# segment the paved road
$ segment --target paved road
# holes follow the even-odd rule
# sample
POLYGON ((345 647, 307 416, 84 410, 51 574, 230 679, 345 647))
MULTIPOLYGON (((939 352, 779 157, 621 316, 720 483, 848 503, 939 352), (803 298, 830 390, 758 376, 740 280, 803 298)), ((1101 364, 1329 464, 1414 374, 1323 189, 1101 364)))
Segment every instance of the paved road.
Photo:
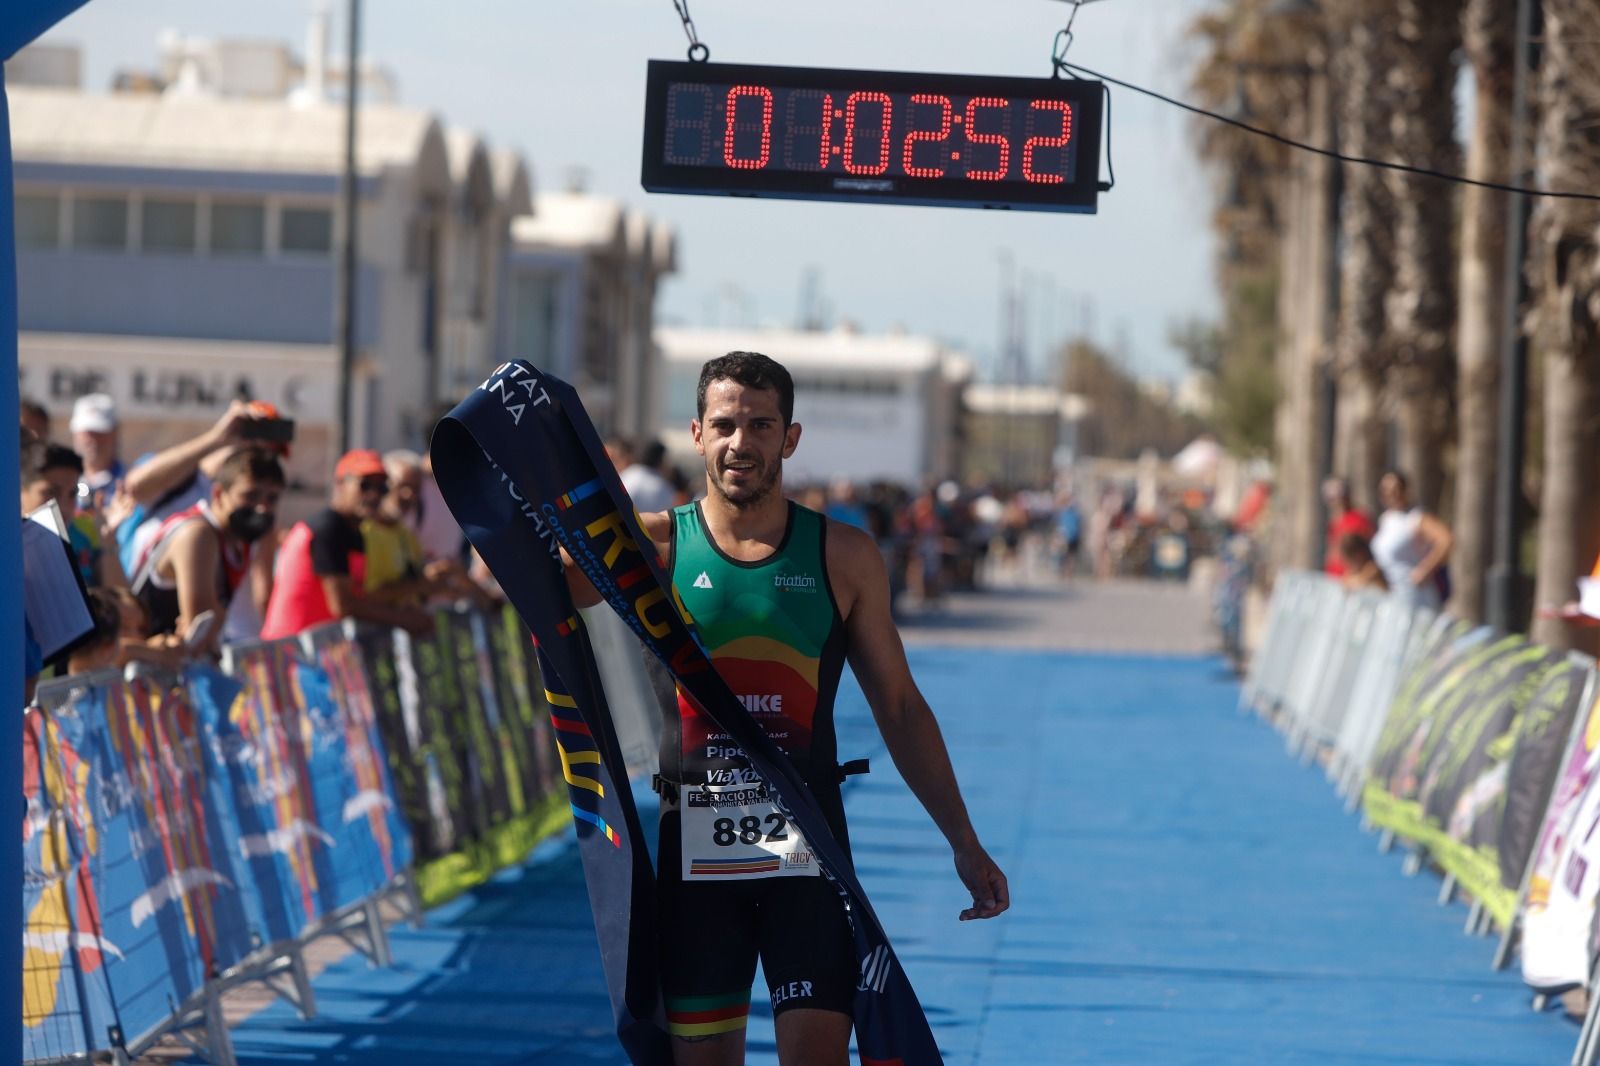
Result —
MULTIPOLYGON (((952 1066, 1055 1063, 1375 1063, 1477 1066, 1565 1062, 1577 1030, 1554 1016, 1534 1016, 1515 976, 1489 972, 1490 942, 1461 936, 1462 908, 1437 908, 1430 878, 1407 880, 1342 811, 1319 774, 1288 759, 1272 731, 1236 711, 1237 686, 1209 656, 1147 653, 1205 648, 1204 602, 1175 588, 1089 586, 952 602, 944 616, 907 619, 913 665, 940 714, 976 824, 1012 881, 1016 907, 1000 921, 956 923, 962 900, 945 848, 884 757, 859 692, 849 685, 840 700, 841 755, 874 754, 872 773, 846 792, 862 878, 899 950, 952 1066), (1083 648, 1091 644, 1120 654, 1025 650, 1037 644, 1083 648), (981 631, 955 621, 988 619, 981 631)), ((276 1005, 243 1024, 235 1034, 242 1064, 619 1063, 574 851, 555 841, 531 862, 432 915, 426 930, 395 932, 396 969, 377 973, 349 957, 318 978, 321 1017, 304 1023, 276 1005)), ((769 1013, 758 995, 750 1026, 751 1063, 775 1064, 769 1013)))
POLYGON ((1034 567, 1024 572, 998 573, 984 592, 953 594, 936 609, 925 609, 909 602, 901 612, 901 631, 907 644, 1086 652, 1205 655, 1215 650, 1216 641, 1209 624, 1208 599, 1184 584, 1129 580, 1066 582, 1034 567))

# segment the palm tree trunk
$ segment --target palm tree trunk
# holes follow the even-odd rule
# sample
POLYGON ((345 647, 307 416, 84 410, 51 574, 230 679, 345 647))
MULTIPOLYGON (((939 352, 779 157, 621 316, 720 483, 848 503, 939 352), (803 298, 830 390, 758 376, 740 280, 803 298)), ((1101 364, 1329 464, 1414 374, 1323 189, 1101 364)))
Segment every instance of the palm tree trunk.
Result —
POLYGON ((1378 511, 1377 484, 1390 464, 1387 420, 1383 413, 1381 379, 1364 368, 1358 367, 1341 373, 1338 383, 1338 431, 1344 438, 1339 467, 1348 479, 1355 505, 1374 514, 1378 511))
MULTIPOLYGON (((1394 280, 1393 238, 1395 205, 1389 184, 1381 172, 1368 166, 1344 165, 1344 199, 1341 210, 1342 260, 1336 359, 1339 376, 1339 438, 1336 447, 1357 505, 1374 507, 1377 483, 1387 454, 1387 431, 1377 387, 1390 363, 1387 347, 1385 301, 1394 280)), ((1384 88, 1393 49, 1391 27, 1383 16, 1385 5, 1372 0, 1354 0, 1348 5, 1335 61, 1341 88, 1341 149, 1352 156, 1388 158, 1392 113, 1384 88)))
MULTIPOLYGON (((1535 603, 1553 606, 1574 597, 1576 577, 1585 572, 1600 542, 1600 326, 1600 211, 1594 203, 1544 198, 1536 208, 1530 272, 1537 288, 1536 330, 1545 362, 1545 465, 1540 513, 1535 603)), ((1600 94, 1593 72, 1600 69, 1600 0, 1545 0, 1545 51, 1540 73, 1541 117, 1538 160, 1541 187, 1554 191, 1592 191, 1600 187, 1600 94)), ((1536 639, 1558 648, 1573 645, 1573 630, 1557 621, 1540 617, 1533 628, 1536 639)))
MULTIPOLYGON (((1397 207, 1396 284, 1385 302, 1396 369, 1390 380, 1397 419, 1399 466, 1410 475, 1415 499, 1426 509, 1437 513, 1444 490, 1445 458, 1453 422, 1454 355, 1451 344, 1455 316, 1454 187, 1434 179, 1392 172, 1388 177, 1397 207)), ((1453 95, 1461 30, 1457 0, 1398 0, 1395 60, 1392 66, 1394 155, 1407 163, 1449 173, 1459 170, 1453 95)))
POLYGON ((1278 543, 1283 567, 1300 569, 1321 569, 1314 552, 1317 505, 1315 458, 1307 422, 1309 395, 1304 385, 1310 371, 1304 340, 1302 294, 1306 240, 1305 184, 1298 170, 1290 169, 1281 194, 1284 223, 1279 245, 1280 258, 1277 318, 1278 322, 1276 363, 1280 385, 1275 457, 1278 472, 1274 503, 1281 527, 1278 543))
MULTIPOLYGON (((1451 611, 1470 622, 1482 622, 1485 614, 1485 577, 1493 558, 1493 514, 1498 436, 1499 341, 1503 323, 1505 234, 1511 222, 1506 194, 1468 186, 1462 193, 1462 250, 1459 282, 1457 404, 1458 428, 1454 519, 1455 544, 1451 560, 1454 594, 1451 611)), ((1475 180, 1506 183, 1511 177, 1507 168, 1514 75, 1514 5, 1501 0, 1469 0, 1462 19, 1465 50, 1474 75, 1474 120, 1467 151, 1466 174, 1475 180)))

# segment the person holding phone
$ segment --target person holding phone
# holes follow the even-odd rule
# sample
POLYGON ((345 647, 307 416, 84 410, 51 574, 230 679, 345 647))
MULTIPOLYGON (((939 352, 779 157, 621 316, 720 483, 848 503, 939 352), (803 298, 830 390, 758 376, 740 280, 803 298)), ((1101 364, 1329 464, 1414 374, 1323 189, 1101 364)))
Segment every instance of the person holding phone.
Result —
POLYGON ((255 551, 256 544, 275 528, 277 507, 287 480, 276 456, 261 448, 240 448, 232 452, 217 471, 208 498, 166 518, 148 546, 133 579, 134 592, 147 613, 146 635, 158 643, 185 647, 194 652, 209 653, 215 650, 222 627, 219 623, 233 597, 244 584, 271 566, 270 553, 255 551))
MULTIPOLYGON (((287 461, 294 431, 294 421, 282 418, 273 404, 256 401, 234 400, 213 426, 199 435, 167 449, 140 458, 127 473, 119 502, 126 510, 114 528, 124 570, 132 574, 149 548, 149 543, 168 518, 210 498, 214 478, 225 461, 243 447, 265 448, 281 461, 287 461)), ((258 600, 258 611, 266 600, 258 600)))

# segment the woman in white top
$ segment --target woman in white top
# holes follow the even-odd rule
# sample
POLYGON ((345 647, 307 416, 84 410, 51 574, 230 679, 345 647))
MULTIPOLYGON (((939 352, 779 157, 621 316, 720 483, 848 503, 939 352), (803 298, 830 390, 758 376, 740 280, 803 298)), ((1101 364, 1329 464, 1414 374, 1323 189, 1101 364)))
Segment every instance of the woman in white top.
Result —
POLYGON ((1439 518, 1411 504, 1406 477, 1396 471, 1389 471, 1380 480, 1380 498, 1385 508, 1378 520, 1377 530, 1371 540, 1371 552, 1394 594, 1414 605, 1438 608, 1444 599, 1440 585, 1440 571, 1448 558, 1453 542, 1453 533, 1439 518))

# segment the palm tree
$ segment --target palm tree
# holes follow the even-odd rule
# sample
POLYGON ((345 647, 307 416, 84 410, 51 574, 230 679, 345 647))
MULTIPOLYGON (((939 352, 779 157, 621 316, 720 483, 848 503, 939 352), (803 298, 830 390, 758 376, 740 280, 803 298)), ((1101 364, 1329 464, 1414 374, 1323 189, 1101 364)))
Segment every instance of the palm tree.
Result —
MULTIPOLYGON (((1511 220, 1505 194, 1468 186, 1462 193, 1461 255, 1457 333, 1457 406, 1458 438, 1455 475, 1454 546, 1451 567, 1455 588, 1451 611, 1474 623, 1484 619, 1484 578, 1492 559, 1496 445, 1498 440, 1499 344, 1503 323, 1502 293, 1505 285, 1505 238, 1511 220)), ((1466 175, 1476 180, 1505 183, 1511 179, 1508 160, 1515 65, 1515 5, 1504 0, 1468 0, 1463 15, 1463 39, 1474 82, 1474 118, 1466 157, 1466 175)))
MULTIPOLYGON (((1314 566, 1318 531, 1316 384, 1327 330, 1311 311, 1326 304, 1326 245, 1317 229, 1328 203, 1327 165, 1286 151, 1278 144, 1209 121, 1198 126, 1201 156, 1218 177, 1222 197, 1213 219, 1223 251, 1217 275, 1224 306, 1219 383, 1237 382, 1241 374, 1259 374, 1264 352, 1270 350, 1275 382, 1248 392, 1252 403, 1276 394, 1273 450, 1278 470, 1270 557, 1276 566, 1314 566)), ((1197 19, 1191 31, 1204 48, 1192 78, 1195 95, 1209 107, 1325 142, 1332 134, 1317 118, 1326 111, 1326 82, 1320 69, 1323 30, 1319 18, 1275 13, 1273 0, 1235 0, 1197 19)))
MULTIPOLYGON (((1391 184, 1383 172, 1367 165, 1345 164, 1340 223, 1342 250, 1336 353, 1339 391, 1335 467, 1349 476, 1356 504, 1373 507, 1377 483, 1387 459, 1387 427, 1380 386, 1392 361, 1387 337, 1386 299, 1395 279, 1394 240, 1397 210, 1391 184)), ((1347 154, 1370 158, 1391 157, 1391 119, 1395 111, 1389 98, 1388 76, 1393 66, 1393 5, 1385 0, 1346 0, 1336 8, 1338 46, 1333 64, 1341 90, 1340 147, 1347 154)))
MULTIPOLYGON (((1444 487, 1445 453, 1452 433, 1454 362, 1451 332, 1455 322, 1454 186, 1429 178, 1391 171, 1388 177, 1396 208, 1395 284, 1386 301, 1389 341, 1394 367, 1388 382, 1396 418, 1398 465, 1409 473, 1417 501, 1428 511, 1438 512, 1444 487)), ((1395 5, 1395 53, 1388 79, 1392 94, 1391 146, 1395 159, 1450 174, 1459 171, 1453 90, 1457 74, 1456 55, 1461 41, 1460 0, 1399 0, 1395 5)))
MULTIPOLYGON (((1544 421, 1545 455, 1538 540, 1536 603, 1553 605, 1572 598, 1576 576, 1585 572, 1600 542, 1600 334, 1600 203, 1542 198, 1535 209, 1529 271, 1536 291, 1533 329, 1544 359, 1544 421)), ((1544 0, 1544 53, 1540 71, 1539 186, 1550 191, 1600 191, 1600 78, 1600 0, 1544 0)), ((1535 621, 1535 638, 1554 647, 1571 646, 1571 630, 1558 621, 1542 618, 1535 621)))

